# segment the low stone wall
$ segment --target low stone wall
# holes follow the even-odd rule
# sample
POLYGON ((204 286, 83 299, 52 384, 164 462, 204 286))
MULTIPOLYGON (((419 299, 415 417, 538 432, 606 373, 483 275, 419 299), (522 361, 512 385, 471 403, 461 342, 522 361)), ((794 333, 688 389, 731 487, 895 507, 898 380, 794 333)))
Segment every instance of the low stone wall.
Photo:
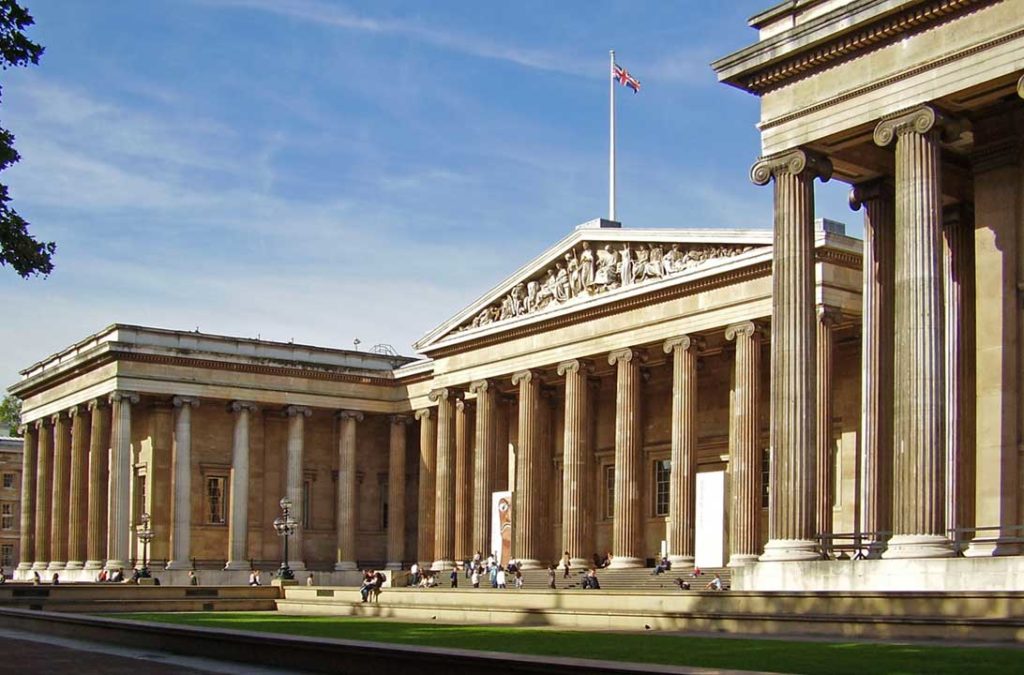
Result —
MULTIPOLYGON (((362 573, 358 571, 295 571, 295 578, 298 584, 305 585, 312 576, 313 585, 356 586, 361 584, 362 573)), ((250 570, 212 570, 200 569, 195 572, 201 586, 247 586, 249 582, 250 570)), ((151 572, 153 577, 159 580, 161 585, 190 585, 188 570, 168 570, 153 568, 151 572)), ((99 570, 57 570, 61 583, 92 583, 98 580, 99 570)), ((396 576, 395 585, 405 585, 409 573, 402 571, 383 570, 388 580, 384 586, 390 587, 392 583, 392 574, 396 576)), ((16 570, 13 575, 14 581, 33 581, 32 570, 16 570)), ((261 570, 261 583, 268 586, 271 582, 277 569, 261 570)), ((39 572, 43 584, 51 585, 54 571, 48 570, 39 572)), ((125 571, 126 576, 131 576, 131 569, 125 571)))

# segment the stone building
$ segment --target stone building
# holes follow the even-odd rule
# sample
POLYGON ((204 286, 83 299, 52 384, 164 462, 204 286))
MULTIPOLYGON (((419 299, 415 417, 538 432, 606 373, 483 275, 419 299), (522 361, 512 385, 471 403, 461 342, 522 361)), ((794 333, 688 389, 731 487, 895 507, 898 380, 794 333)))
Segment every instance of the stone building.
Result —
POLYGON ((22 439, 7 435, 7 428, 0 428, 0 564, 6 576, 10 577, 20 558, 20 507, 22 462, 22 439))
POLYGON ((415 560, 443 569, 480 551, 496 550, 495 511, 512 514, 508 551, 529 566, 544 565, 568 551, 578 565, 607 550, 618 568, 642 566, 664 551, 678 566, 730 564, 737 588, 1019 588, 1022 509, 1020 403, 1022 310, 1017 296, 1024 280, 1017 239, 1024 230, 1024 0, 793 0, 754 17, 758 42, 713 64, 721 80, 760 96, 762 153, 750 173, 755 183, 774 185, 773 231, 636 229, 601 220, 583 224, 414 345, 422 360, 116 324, 26 369, 10 391, 24 400, 25 441, 20 576, 44 568, 90 579, 98 568, 128 565, 141 556, 133 527, 148 512, 155 534, 150 554, 172 579, 195 564, 237 581, 250 565, 275 565, 282 549, 272 525, 282 495, 292 499, 300 526, 290 548, 292 568, 314 570, 325 580, 348 581, 358 565, 401 567, 415 560), (864 211, 865 241, 848 238, 837 224, 813 221, 814 178, 850 182, 852 207, 864 211), (822 551, 857 556, 871 560, 821 560, 822 551))

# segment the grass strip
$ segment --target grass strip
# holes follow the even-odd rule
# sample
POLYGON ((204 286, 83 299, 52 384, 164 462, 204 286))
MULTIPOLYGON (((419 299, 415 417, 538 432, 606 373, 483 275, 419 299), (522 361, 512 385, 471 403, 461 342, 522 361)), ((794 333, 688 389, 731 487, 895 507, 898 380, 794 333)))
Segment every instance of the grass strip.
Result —
POLYGON ((676 633, 615 633, 500 626, 462 626, 412 623, 345 617, 291 616, 268 612, 199 612, 195 613, 137 613, 117 616, 127 619, 281 634, 551 656, 558 656, 714 668, 769 671, 781 673, 827 673, 831 675, 912 674, 1012 673, 1024 670, 1024 651, 1015 648, 953 646, 865 642, 830 642, 695 636, 676 633))

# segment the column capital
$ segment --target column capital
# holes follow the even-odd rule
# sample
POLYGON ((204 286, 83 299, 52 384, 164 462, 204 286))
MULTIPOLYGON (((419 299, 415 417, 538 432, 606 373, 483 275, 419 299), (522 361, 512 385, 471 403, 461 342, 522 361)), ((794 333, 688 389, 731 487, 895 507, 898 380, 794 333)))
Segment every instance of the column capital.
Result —
POLYGON ((359 422, 364 421, 364 413, 359 411, 347 410, 341 410, 336 413, 337 419, 341 421, 352 420, 359 422))
POLYGON ((496 389, 496 384, 493 380, 487 379, 472 381, 469 387, 469 391, 478 396, 485 394, 492 389, 496 389))
POLYGON ((818 177, 825 183, 831 178, 833 169, 831 161, 823 155, 803 148, 797 148, 780 153, 759 158, 753 165, 750 171, 750 178, 753 183, 760 186, 766 185, 772 178, 785 173, 796 175, 808 172, 812 179, 818 177))
POLYGON ((763 334, 764 328, 760 323, 752 321, 747 321, 731 325, 725 330, 725 339, 730 341, 734 340, 739 336, 750 338, 756 335, 759 337, 763 334))
POLYGON ((925 134, 935 129, 941 132, 943 140, 947 142, 954 141, 970 127, 966 120, 952 118, 940 112, 935 108, 929 105, 923 105, 883 117, 876 126, 873 135, 874 142, 879 146, 883 147, 889 145, 896 138, 910 133, 925 134))
POLYGON ((135 404, 139 402, 140 398, 138 394, 134 392, 120 390, 116 390, 109 395, 109 399, 111 403, 124 402, 131 404, 135 404))
POLYGON ((686 351, 691 350, 696 353, 702 351, 706 345, 703 337, 697 336, 681 335, 667 339, 662 346, 664 353, 671 354, 677 350, 686 351))
POLYGON ((394 414, 388 416, 389 424, 396 426, 404 426, 410 424, 413 420, 411 416, 404 414, 394 414))
POLYGON ((19 424, 17 428, 19 434, 23 437, 30 429, 34 428, 27 424, 19 424))
POLYGON ((197 397, 181 396, 174 396, 172 399, 172 403, 174 407, 179 408, 186 406, 199 407, 200 403, 199 399, 197 397))
POLYGON ((425 419, 429 420, 431 417, 433 409, 431 408, 423 408, 425 409, 416 410, 414 414, 415 420, 420 421, 425 419))
POLYGON ((109 401, 102 398, 96 398, 88 401, 86 405, 89 412, 94 412, 96 409, 104 407, 108 405, 109 401))
POLYGON ((620 361, 627 364, 634 360, 641 364, 647 360, 647 354, 645 350, 630 347, 611 351, 608 356, 608 361, 609 365, 616 366, 620 361))
POLYGON ((462 398, 456 399, 455 405, 456 409, 465 412, 469 412, 473 410, 475 404, 462 398))
POLYGON ((55 425, 60 421, 62 417, 66 417, 69 416, 69 410, 65 409, 67 410, 62 410, 52 414, 50 417, 52 423, 55 425))
POLYGON ((593 363, 586 359, 572 359, 558 363, 556 372, 560 376, 565 376, 568 374, 575 374, 581 371, 586 374, 592 373, 594 369, 593 363))
POLYGON ((85 406, 81 404, 77 404, 69 407, 66 411, 68 416, 73 419, 86 411, 85 406))
POLYGON ((1019 80, 1018 80, 1016 88, 1017 93, 1020 98, 1024 98, 1024 76, 1023 74, 1019 80))
MULTIPOLYGON (((237 400, 231 402, 228 406, 229 411, 237 413, 243 411, 256 412, 259 408, 254 402, 237 400)), ((198 406, 198 401, 194 404, 198 406)))
POLYGON ((45 417, 33 421, 31 423, 37 431, 48 425, 49 420, 45 417))
POLYGON ((313 414, 311 408, 305 406, 291 405, 285 408, 285 413, 287 417, 294 417, 298 416, 309 417, 313 414))
POLYGON ((435 402, 461 399, 464 393, 460 390, 452 387, 444 387, 432 390, 429 392, 428 397, 431 401, 435 402))
POLYGON ((850 189, 848 200, 851 209, 855 211, 860 210, 861 206, 873 201, 881 199, 891 199, 894 195, 894 188, 891 181, 886 177, 881 177, 853 185, 850 189))
POLYGON ((518 386, 524 383, 530 385, 535 378, 539 383, 540 379, 540 372, 536 370, 529 370, 516 371, 512 376, 511 381, 514 386, 518 386))
POLYGON ((828 327, 834 327, 842 318, 842 313, 838 308, 828 305, 821 304, 816 306, 816 315, 818 322, 828 327))

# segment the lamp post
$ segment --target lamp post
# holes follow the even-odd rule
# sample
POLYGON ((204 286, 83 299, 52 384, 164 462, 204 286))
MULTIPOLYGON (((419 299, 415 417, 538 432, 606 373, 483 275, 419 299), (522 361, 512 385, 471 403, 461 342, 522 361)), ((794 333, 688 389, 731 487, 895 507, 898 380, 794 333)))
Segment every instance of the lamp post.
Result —
POLYGON ((151 575, 148 565, 148 546, 154 537, 154 533, 150 526, 151 519, 149 513, 142 513, 140 517, 140 524, 136 526, 136 532, 137 536, 143 545, 143 553, 142 568, 140 572, 140 577, 148 579, 151 575))
POLYGON ((283 537, 284 541, 284 553, 281 565, 276 575, 278 579, 289 580, 294 579, 294 574, 288 564, 288 539, 290 535, 294 534, 298 524, 291 514, 292 501, 287 497, 280 499, 281 515, 272 522, 278 535, 283 537))

